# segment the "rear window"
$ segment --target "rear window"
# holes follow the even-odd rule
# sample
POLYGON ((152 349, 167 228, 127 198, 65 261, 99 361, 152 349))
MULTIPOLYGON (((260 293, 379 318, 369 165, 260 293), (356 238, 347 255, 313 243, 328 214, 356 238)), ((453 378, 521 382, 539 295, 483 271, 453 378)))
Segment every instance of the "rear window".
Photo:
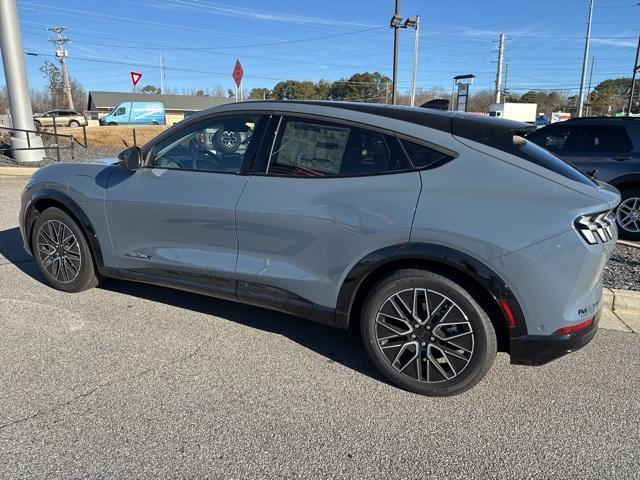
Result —
POLYGON ((519 136, 514 136, 514 149, 510 152, 522 158, 552 171, 572 180, 576 181, 585 185, 594 186, 595 182, 579 170, 543 148, 519 136))

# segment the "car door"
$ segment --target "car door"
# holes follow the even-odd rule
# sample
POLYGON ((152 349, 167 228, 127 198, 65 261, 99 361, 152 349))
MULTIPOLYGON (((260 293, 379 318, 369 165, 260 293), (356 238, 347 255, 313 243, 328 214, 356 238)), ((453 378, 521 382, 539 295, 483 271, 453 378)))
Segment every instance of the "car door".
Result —
POLYGON ((545 148, 582 171, 602 181, 607 182, 622 175, 637 170, 638 166, 638 156, 634 152, 633 145, 624 125, 604 125, 593 123, 585 123, 568 122, 551 126, 534 133, 531 137, 532 141, 545 148))
POLYGON ((237 256, 237 244, 235 220, 235 207, 248 179, 242 172, 244 163, 254 154, 259 132, 264 123, 264 115, 240 113, 215 117, 189 124, 160 139, 145 151, 149 156, 144 167, 133 172, 120 169, 110 177, 106 194, 106 213, 117 267, 124 276, 154 276, 156 281, 164 278, 173 283, 180 282, 213 290, 220 296, 235 295, 235 267, 237 256), (221 131, 236 140, 232 147, 219 141, 221 131))
POLYGON ((632 142, 624 125, 604 125, 595 123, 582 125, 578 148, 566 159, 585 172, 591 174, 600 181, 609 182, 623 175, 638 171, 638 153, 634 150, 632 142))
POLYGON ((311 117, 282 116, 273 118, 260 151, 256 174, 251 176, 236 208, 239 253, 237 266, 238 296, 247 302, 276 304, 281 303, 335 309, 339 289, 348 271, 367 254, 383 247, 408 242, 413 215, 418 199, 421 184, 419 173, 412 169, 395 135, 371 128, 336 121, 329 122, 311 117))

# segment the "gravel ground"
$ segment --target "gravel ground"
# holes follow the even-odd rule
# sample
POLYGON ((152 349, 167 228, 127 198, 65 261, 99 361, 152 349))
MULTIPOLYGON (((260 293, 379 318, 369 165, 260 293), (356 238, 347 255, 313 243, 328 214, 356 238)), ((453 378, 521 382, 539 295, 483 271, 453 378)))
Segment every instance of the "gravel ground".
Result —
POLYGON ((640 248, 631 247, 626 245, 618 244, 613 255, 605 269, 604 276, 604 285, 609 288, 635 290, 640 291, 640 248))

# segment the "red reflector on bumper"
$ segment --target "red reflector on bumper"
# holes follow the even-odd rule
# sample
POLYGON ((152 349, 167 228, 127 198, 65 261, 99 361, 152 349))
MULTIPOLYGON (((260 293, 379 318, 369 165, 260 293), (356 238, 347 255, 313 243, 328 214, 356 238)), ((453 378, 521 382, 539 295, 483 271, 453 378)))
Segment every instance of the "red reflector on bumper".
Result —
POLYGON ((592 325, 594 318, 590 318, 578 324, 560 328, 553 333, 560 335, 574 333, 581 330, 585 329, 592 325))
POLYGON ((513 312, 509 304, 509 301, 505 299, 500 299, 499 302, 504 313, 507 319, 509 327, 516 327, 517 325, 513 312))

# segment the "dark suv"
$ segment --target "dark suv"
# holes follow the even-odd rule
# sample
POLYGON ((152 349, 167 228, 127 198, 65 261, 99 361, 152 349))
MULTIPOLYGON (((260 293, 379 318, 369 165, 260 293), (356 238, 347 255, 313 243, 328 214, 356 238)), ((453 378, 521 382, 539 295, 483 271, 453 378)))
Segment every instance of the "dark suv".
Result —
POLYGON ((553 124, 538 130, 528 135, 527 139, 543 147, 596 179, 607 183, 617 188, 622 193, 622 201, 616 213, 620 237, 630 240, 640 240, 640 119, 621 117, 584 117, 553 124))

